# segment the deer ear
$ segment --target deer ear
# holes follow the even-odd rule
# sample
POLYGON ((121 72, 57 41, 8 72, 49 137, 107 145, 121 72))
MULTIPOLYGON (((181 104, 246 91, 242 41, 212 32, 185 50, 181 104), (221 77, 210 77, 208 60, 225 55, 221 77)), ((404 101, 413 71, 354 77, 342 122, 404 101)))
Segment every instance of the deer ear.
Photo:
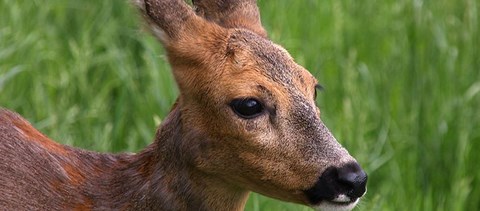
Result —
POLYGON ((156 37, 167 47, 181 43, 187 43, 188 41, 192 41, 192 37, 198 36, 202 36, 211 31, 215 31, 222 27, 220 27, 206 21, 202 18, 196 15, 192 9, 182 0, 132 0, 133 4, 140 10, 150 28, 156 37))
POLYGON ((164 46, 171 61, 184 62, 202 62, 209 53, 213 53, 212 49, 218 49, 218 42, 227 38, 227 30, 196 15, 192 8, 182 0, 132 0, 133 4, 139 9, 154 35, 161 41, 164 46))
POLYGON ((160 41, 166 45, 180 37, 180 34, 182 34, 183 26, 189 24, 189 23, 183 19, 188 19, 190 23, 192 18, 192 13, 186 5, 180 1, 175 0, 163 1, 141 0, 132 0, 133 4, 140 10, 145 20, 149 26, 155 36, 160 39, 160 41))
POLYGON ((192 0, 197 15, 201 16, 210 21, 214 22, 223 27, 228 28, 244 28, 249 30, 263 37, 267 37, 267 34, 261 23, 260 15, 259 10, 257 4, 257 0, 192 0))

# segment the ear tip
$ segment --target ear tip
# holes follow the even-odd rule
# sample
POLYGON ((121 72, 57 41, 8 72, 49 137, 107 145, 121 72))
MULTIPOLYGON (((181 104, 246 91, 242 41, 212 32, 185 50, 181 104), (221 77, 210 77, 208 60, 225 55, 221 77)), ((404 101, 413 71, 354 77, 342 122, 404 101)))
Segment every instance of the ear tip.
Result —
POLYGON ((132 4, 139 9, 143 11, 145 11, 145 1, 143 0, 130 0, 131 5, 132 4))

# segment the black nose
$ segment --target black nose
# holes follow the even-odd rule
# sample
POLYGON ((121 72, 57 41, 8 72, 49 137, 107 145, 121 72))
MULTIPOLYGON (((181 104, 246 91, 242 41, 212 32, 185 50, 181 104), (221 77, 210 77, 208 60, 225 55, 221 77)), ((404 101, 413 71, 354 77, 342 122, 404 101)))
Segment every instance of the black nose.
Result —
POLYGON ((339 167, 330 167, 326 169, 320 177, 316 184, 311 188, 304 191, 307 196, 312 204, 317 204, 323 200, 333 201, 337 197, 341 195, 346 195, 350 200, 352 202, 362 196, 366 192, 367 175, 356 162, 351 162, 339 167))
POLYGON ((347 189, 346 194, 348 197, 355 198, 359 198, 365 193, 366 189, 367 176, 366 174, 360 167, 357 163, 350 163, 348 164, 343 166, 339 168, 338 169, 338 176, 337 180, 339 184, 344 186, 347 189))

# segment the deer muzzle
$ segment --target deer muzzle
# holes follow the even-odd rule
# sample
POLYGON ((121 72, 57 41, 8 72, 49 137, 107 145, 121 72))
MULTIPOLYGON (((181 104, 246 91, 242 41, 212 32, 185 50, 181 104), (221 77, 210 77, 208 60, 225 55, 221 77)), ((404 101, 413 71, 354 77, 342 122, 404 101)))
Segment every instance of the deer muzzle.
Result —
POLYGON ((349 210, 353 208, 359 200, 366 192, 367 175, 356 162, 350 162, 338 167, 330 167, 325 170, 319 178, 315 185, 311 188, 304 191, 308 199, 311 204, 318 207, 323 210, 327 210, 331 209, 338 210, 349 210))

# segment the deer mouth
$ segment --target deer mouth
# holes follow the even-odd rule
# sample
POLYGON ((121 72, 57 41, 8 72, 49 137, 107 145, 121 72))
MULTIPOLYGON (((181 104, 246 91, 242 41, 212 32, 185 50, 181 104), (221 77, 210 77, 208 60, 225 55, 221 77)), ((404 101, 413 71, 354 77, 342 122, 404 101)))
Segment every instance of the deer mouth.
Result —
POLYGON ((326 202, 339 205, 349 205, 353 203, 355 203, 360 199, 358 198, 352 198, 342 194, 336 197, 332 200, 329 200, 326 202))
POLYGON ((311 207, 315 209, 315 210, 328 211, 332 210, 339 211, 348 211, 353 209, 357 204, 359 202, 359 198, 351 198, 345 195, 340 195, 331 200, 323 200, 318 204, 311 207))
POLYGON ((315 210, 328 211, 332 210, 337 211, 345 211, 352 210, 357 204, 360 200, 360 197, 352 197, 345 194, 338 194, 340 195, 332 196, 323 196, 319 197, 317 196, 313 201, 311 197, 309 201, 311 207, 315 209, 315 210))
POLYGON ((332 196, 323 196, 319 197, 317 196, 313 201, 311 197, 309 201, 311 207, 316 210, 327 211, 348 211, 353 209, 357 204, 360 200, 361 197, 352 197, 345 194, 338 194, 340 195, 332 196))

